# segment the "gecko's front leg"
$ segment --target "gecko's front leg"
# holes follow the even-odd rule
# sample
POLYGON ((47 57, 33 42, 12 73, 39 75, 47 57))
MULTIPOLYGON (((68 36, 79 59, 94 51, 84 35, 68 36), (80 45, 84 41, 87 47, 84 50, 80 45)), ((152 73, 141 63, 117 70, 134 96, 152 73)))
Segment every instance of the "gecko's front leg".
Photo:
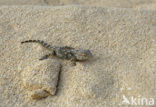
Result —
POLYGON ((38 60, 41 60, 48 59, 49 57, 55 55, 53 50, 52 52, 46 55, 45 55, 38 60))
POLYGON ((69 60, 71 61, 71 65, 74 66, 76 66, 76 61, 74 57, 73 59, 69 60))

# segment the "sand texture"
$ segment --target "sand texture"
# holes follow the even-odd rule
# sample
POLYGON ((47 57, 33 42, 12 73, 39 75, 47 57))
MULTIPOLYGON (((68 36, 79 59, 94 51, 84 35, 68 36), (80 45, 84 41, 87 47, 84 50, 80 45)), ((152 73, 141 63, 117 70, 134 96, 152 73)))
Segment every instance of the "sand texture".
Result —
POLYGON ((114 107, 121 106, 125 107, 129 105, 122 105, 123 97, 131 98, 129 97, 133 96, 136 98, 140 98, 144 97, 149 98, 156 98, 156 73, 155 75, 156 67, 156 11, 150 9, 146 10, 126 8, 100 7, 79 6, 72 5, 68 6, 58 6, 54 7, 46 6, 1 6, 0 9, 0 96, 0 106, 5 107, 83 107, 114 107), (36 39, 43 40, 52 45, 57 46, 71 46, 78 49, 81 48, 88 49, 92 52, 93 57, 87 61, 83 62, 77 62, 77 66, 71 66, 70 61, 60 59, 53 57, 47 60, 41 61, 38 60, 39 58, 49 52, 49 51, 37 44, 21 44, 20 42, 29 39, 36 39), (60 79, 57 78, 60 73, 60 79), (59 79, 59 84, 57 83, 59 79))
MULTIPOLYGON (((97 6, 104 7, 102 6, 110 7, 114 7, 131 8, 136 7, 141 5, 145 8, 147 7, 146 5, 156 4, 156 0, 0 0, 0 5, 33 5, 50 6, 55 6, 72 5, 80 5, 93 6, 97 6)), ((154 7, 155 8, 156 10, 156 7, 154 7)))

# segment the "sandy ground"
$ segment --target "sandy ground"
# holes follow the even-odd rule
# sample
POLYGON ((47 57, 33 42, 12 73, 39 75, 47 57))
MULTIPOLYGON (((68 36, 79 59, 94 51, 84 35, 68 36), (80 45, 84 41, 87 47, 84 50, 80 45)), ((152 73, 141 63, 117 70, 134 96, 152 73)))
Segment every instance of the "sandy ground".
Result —
MULTIPOLYGON (((43 106, 48 107, 48 106, 59 107, 106 107, 122 107, 136 105, 140 106, 156 104, 156 101, 152 104, 152 99, 156 98, 156 83, 155 79, 156 63, 156 17, 155 4, 149 4, 145 1, 138 0, 132 5, 126 2, 119 2, 121 3, 120 7, 126 7, 128 8, 118 8, 117 4, 112 2, 112 4, 106 6, 101 4, 97 6, 94 0, 87 4, 87 1, 81 2, 87 6, 78 6, 74 5, 62 6, 1 6, 0 9, 0 96, 0 105, 3 107, 9 107, 14 106, 18 107, 29 106, 39 107, 43 106), (78 62, 76 66, 71 66, 70 61, 60 59, 53 57, 44 61, 37 60, 49 51, 36 44, 25 44, 21 45, 19 42, 30 39, 36 39, 43 40, 52 45, 57 46, 71 46, 78 49, 81 48, 90 50, 94 56, 87 61, 83 62, 78 62), (124 98, 129 99, 129 104, 123 104, 124 98), (147 101, 142 104, 141 99, 146 97, 147 101), (136 99, 136 104, 131 102, 132 97, 136 99), (56 88, 57 88, 56 96, 55 94, 56 88), (59 77, 58 79, 59 72, 61 72, 59 77), (92 3, 96 5, 93 7, 92 3), (133 7, 135 9, 129 8, 129 7, 133 7)), ((32 0, 32 4, 45 5, 43 1, 40 0, 36 1, 32 0)), ((1 4, 5 4, 6 2, 1 1, 1 4)), ((71 1, 73 2, 80 3, 79 1, 71 1)), ((151 3, 155 1, 151 0, 151 3)), ((63 1, 60 0, 59 3, 63 1)))
MULTIPOLYGON (((130 8, 134 8, 141 5, 141 6, 145 5, 156 4, 156 0, 0 0, 0 5, 33 5, 50 6, 55 6, 72 5, 79 5, 94 6, 101 7, 105 6, 106 7, 115 7, 130 8)), ((147 8, 149 6, 146 6, 143 8, 147 8)), ((151 7, 150 5, 149 8, 150 7, 151 7)))

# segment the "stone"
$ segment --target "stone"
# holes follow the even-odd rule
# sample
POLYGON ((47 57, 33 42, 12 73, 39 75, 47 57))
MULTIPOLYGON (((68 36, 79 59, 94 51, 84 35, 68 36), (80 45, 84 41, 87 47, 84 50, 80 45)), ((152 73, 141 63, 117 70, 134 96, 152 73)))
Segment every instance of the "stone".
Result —
POLYGON ((57 85, 59 73, 61 69, 61 65, 54 59, 54 60, 47 59, 47 60, 40 61, 36 61, 36 63, 32 64, 34 66, 29 66, 23 69, 22 73, 21 74, 21 78, 23 82, 24 87, 28 90, 33 91, 32 93, 31 91, 31 96, 33 99, 37 98, 35 99, 39 99, 46 97, 47 97, 47 93, 49 93, 51 95, 55 95, 55 94, 57 87, 56 87, 57 85))

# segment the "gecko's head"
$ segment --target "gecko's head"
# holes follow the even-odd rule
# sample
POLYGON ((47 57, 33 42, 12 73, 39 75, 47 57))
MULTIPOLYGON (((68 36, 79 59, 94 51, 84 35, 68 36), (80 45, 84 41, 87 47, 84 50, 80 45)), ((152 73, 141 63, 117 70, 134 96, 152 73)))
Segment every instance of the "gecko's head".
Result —
POLYGON ((89 59, 91 56, 92 58, 92 53, 88 50, 78 50, 76 54, 76 56, 77 60, 81 61, 89 59))

